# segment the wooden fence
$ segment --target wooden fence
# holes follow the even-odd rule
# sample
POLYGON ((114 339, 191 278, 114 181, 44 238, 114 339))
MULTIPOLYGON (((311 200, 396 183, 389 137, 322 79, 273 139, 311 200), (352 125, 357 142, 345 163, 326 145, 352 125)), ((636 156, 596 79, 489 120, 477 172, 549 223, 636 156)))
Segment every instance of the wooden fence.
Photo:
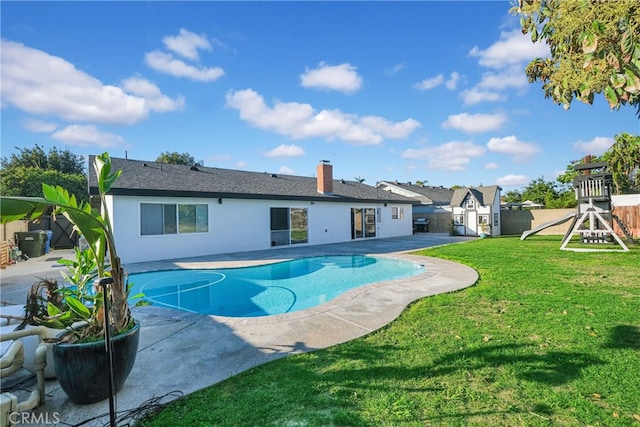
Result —
MULTIPOLYGON (((640 206, 615 206, 613 209, 613 214, 619 218, 626 227, 630 234, 635 238, 640 238, 640 206)), ((617 235, 624 236, 624 234, 615 220, 613 228, 617 235)))

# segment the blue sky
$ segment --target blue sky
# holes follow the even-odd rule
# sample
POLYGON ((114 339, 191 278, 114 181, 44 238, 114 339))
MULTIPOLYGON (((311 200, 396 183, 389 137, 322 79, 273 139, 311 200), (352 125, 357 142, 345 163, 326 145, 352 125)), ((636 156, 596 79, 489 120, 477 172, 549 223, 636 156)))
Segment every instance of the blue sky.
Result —
POLYGON ((67 148, 79 155, 97 154, 107 151, 113 156, 153 161, 164 151, 188 152, 207 166, 296 175, 313 176, 319 160, 331 160, 335 178, 350 180, 359 177, 372 186, 379 180, 424 181, 431 185, 501 185, 505 191, 522 188, 535 179, 554 180, 567 164, 588 154, 602 154, 622 131, 640 135, 640 125, 633 107, 612 111, 600 95, 591 107, 576 101, 568 112, 545 97, 539 84, 529 84, 523 70, 530 59, 548 54, 545 45, 533 44, 519 31, 518 18, 509 14, 510 1, 338 2, 1 2, 1 94, 2 156, 6 157, 23 147, 67 148))

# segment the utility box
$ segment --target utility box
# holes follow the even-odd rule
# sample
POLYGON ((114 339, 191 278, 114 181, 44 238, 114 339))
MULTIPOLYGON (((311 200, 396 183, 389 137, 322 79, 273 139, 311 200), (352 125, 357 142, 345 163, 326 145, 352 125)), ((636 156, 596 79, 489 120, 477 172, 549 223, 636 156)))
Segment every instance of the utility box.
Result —
POLYGON ((41 230, 28 232, 19 232, 15 233, 18 243, 19 249, 30 258, 37 257, 44 255, 45 241, 48 237, 46 232, 41 230))

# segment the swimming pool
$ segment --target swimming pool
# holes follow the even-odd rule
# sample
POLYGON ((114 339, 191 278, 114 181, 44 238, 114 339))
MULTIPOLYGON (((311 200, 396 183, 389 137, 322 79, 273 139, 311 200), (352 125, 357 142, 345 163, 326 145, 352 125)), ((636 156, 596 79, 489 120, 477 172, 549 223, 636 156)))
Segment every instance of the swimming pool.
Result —
POLYGON ((324 303, 351 289, 368 284, 419 275, 425 271, 423 265, 403 260, 359 255, 342 255, 305 258, 258 266, 221 269, 183 269, 130 274, 129 281, 132 285, 131 295, 144 293, 144 299, 155 305, 204 314, 234 317, 255 317, 287 313, 307 309, 324 303))

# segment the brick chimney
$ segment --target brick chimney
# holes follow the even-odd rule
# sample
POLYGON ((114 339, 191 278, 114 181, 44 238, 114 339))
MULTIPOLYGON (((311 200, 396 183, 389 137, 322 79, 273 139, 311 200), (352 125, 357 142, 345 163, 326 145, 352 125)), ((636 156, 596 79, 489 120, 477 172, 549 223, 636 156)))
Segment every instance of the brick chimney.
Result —
POLYGON ((328 160, 321 160, 319 165, 317 167, 317 191, 322 194, 329 194, 333 193, 333 185, 332 166, 328 160))

